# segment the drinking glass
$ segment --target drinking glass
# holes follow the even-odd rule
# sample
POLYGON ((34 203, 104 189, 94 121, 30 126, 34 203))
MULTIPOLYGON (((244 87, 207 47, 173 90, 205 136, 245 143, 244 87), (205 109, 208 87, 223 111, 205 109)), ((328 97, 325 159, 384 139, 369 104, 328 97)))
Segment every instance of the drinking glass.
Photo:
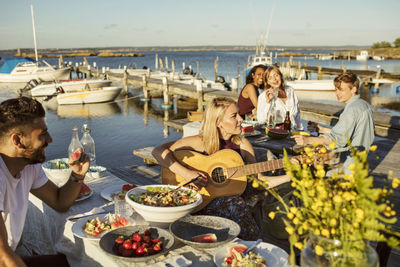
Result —
POLYGON ((127 203, 126 204, 125 198, 121 198, 117 195, 115 195, 113 196, 114 206, 114 213, 120 215, 118 216, 127 218, 129 217, 133 214, 133 210, 131 206, 127 203))

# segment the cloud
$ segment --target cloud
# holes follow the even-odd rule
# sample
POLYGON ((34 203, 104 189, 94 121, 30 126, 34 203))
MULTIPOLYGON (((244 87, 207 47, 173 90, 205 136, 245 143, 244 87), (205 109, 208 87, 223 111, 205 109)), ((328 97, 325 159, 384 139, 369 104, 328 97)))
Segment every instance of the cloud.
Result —
POLYGON ((108 30, 118 27, 118 24, 110 24, 108 25, 107 25, 103 28, 106 30, 108 30))

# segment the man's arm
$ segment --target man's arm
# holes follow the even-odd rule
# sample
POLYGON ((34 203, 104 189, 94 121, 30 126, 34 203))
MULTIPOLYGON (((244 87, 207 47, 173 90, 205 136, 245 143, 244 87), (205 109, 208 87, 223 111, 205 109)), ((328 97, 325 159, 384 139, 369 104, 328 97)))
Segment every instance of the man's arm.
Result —
POLYGON ((8 242, 8 238, 6 229, 2 214, 2 212, 0 212, 0 266, 11 267, 22 267, 26 266, 25 264, 19 256, 9 247, 8 242))

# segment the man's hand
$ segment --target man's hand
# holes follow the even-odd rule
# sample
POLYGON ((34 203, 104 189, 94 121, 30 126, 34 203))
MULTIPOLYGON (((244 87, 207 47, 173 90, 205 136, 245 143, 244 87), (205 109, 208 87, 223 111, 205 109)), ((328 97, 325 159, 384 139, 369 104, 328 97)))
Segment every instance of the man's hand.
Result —
POLYGON ((89 156, 84 153, 82 148, 77 148, 79 149, 75 150, 74 155, 69 158, 68 163, 74 175, 82 179, 84 178, 90 167, 90 160, 89 156), (79 157, 76 155, 80 155, 79 157))
POLYGON ((290 138, 294 139, 296 142, 296 144, 301 145, 301 146, 309 144, 309 138, 305 136, 301 135, 295 135, 290 138))

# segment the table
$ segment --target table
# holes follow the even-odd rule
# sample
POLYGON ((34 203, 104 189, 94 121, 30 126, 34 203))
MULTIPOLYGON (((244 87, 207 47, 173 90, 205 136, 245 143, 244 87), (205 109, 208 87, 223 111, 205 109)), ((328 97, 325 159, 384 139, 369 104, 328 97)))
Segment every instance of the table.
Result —
MULTIPOLYGON (((20 253, 24 248, 28 248, 39 254, 56 254, 57 252, 65 254, 71 266, 83 266, 81 267, 98 266, 165 266, 165 262, 158 263, 154 260, 144 263, 140 263, 134 264, 120 260, 116 260, 104 253, 100 247, 98 241, 82 239, 74 236, 71 229, 73 223, 67 220, 69 216, 78 214, 89 211, 94 207, 100 206, 108 202, 100 196, 100 192, 105 188, 111 185, 122 184, 127 183, 109 172, 108 172, 100 178, 85 181, 93 191, 93 195, 89 198, 80 202, 75 203, 67 212, 61 213, 54 210, 30 193, 29 200, 30 201, 23 233, 21 240, 21 246, 17 249, 20 253)), ((193 262, 191 266, 215 266, 213 259, 213 255, 217 249, 197 250, 176 240, 171 251, 158 261, 164 261, 182 254, 187 259, 193 262)), ((147 224, 137 213, 134 218, 138 224, 147 224)), ((113 205, 110 210, 112 213, 113 205)))

